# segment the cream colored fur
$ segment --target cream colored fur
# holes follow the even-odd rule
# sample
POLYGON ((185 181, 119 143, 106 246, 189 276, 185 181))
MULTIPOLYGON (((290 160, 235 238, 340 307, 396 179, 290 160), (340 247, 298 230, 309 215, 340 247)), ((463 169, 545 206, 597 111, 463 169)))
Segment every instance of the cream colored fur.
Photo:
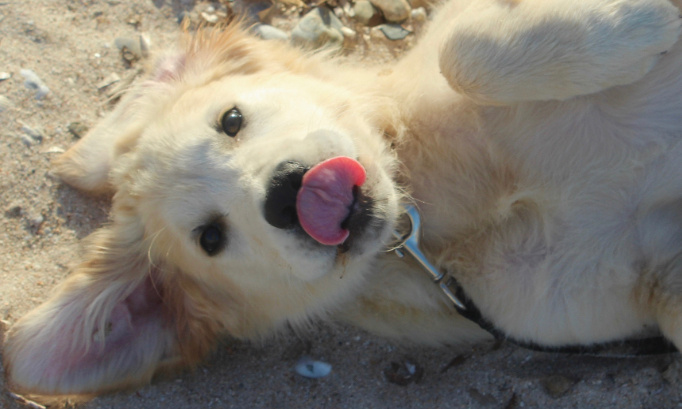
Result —
POLYGON ((513 338, 550 346, 597 343, 634 335, 648 327, 657 328, 678 347, 682 347, 682 54, 679 43, 681 3, 661 0, 452 0, 441 9, 421 43, 394 66, 358 69, 251 38, 237 27, 199 34, 177 51, 161 58, 147 80, 129 92, 114 112, 56 162, 57 172, 71 185, 90 191, 114 191, 111 223, 94 234, 82 263, 49 300, 16 323, 7 334, 3 355, 9 380, 17 391, 47 395, 90 394, 142 383, 163 368, 192 365, 208 353, 219 335, 261 339, 286 324, 301 325, 312 319, 341 319, 398 340, 438 345, 477 341, 490 336, 454 312, 453 307, 415 264, 386 252, 402 201, 416 203, 424 219, 423 249, 435 264, 456 277, 487 319, 513 338), (372 197, 382 222, 354 241, 350 252, 311 244, 264 222, 262 210, 265 188, 276 164, 290 159, 312 165, 337 155, 357 158, 368 171, 363 193, 372 197), (211 258, 199 248, 195 231, 212 216, 226 221, 228 242, 224 250, 211 258), (219 117, 235 105, 243 112, 245 124, 234 139, 221 132, 219 117))

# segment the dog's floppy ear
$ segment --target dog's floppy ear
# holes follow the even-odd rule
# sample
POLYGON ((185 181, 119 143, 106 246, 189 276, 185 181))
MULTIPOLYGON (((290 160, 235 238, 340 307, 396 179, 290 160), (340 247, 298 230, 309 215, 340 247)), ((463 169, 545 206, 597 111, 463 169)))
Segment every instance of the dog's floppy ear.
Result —
POLYGON ((151 76, 128 91, 113 111, 108 114, 78 142, 56 160, 54 164, 56 174, 65 182, 79 189, 98 193, 111 191, 109 173, 116 158, 120 155, 132 149, 149 118, 155 111, 154 97, 167 91, 170 84, 180 78, 185 64, 185 56, 181 53, 160 58, 152 72, 151 76))
POLYGON ((3 359, 10 387, 21 393, 33 395, 87 395, 148 382, 158 370, 173 366, 185 366, 196 362, 209 352, 221 327, 220 319, 224 319, 225 309, 205 295, 205 289, 161 260, 150 260, 141 234, 134 225, 124 226, 114 220, 113 224, 94 233, 85 259, 48 300, 21 319, 8 330, 4 344, 3 359))

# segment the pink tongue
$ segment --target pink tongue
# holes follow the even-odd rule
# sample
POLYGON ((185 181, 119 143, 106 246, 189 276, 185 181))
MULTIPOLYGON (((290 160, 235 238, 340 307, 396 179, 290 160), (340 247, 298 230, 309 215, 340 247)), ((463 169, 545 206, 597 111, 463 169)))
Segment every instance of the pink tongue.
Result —
POLYGON ((341 227, 342 222, 348 217, 354 200, 353 190, 355 186, 361 186, 366 178, 365 170, 360 163, 348 157, 337 157, 321 162, 304 174, 302 181, 302 185, 297 195, 297 213, 299 221, 305 232, 314 239, 324 245, 339 245, 347 239, 349 231, 341 227))

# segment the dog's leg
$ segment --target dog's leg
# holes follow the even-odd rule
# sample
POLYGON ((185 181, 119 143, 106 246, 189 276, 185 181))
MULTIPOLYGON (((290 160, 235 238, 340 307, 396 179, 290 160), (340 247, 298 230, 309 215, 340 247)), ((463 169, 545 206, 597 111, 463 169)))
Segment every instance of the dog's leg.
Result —
POLYGON ((667 262, 660 265, 644 274, 646 284, 638 289, 637 295, 639 299, 653 314, 662 334, 676 346, 678 350, 682 351, 682 282, 680 278, 682 274, 682 252, 667 262))
POLYGON ((361 295, 341 307, 336 314, 337 318, 377 335, 402 342, 439 346, 460 344, 465 345, 491 338, 489 334, 472 322, 458 314, 455 309, 438 287, 418 265, 399 259, 396 255, 388 253, 381 257, 378 269, 370 275, 361 295))
POLYGON ((575 96, 591 94, 614 86, 632 83, 642 78, 677 41, 680 33, 680 11, 667 0, 574 0, 481 0, 472 4, 453 20, 451 31, 441 50, 439 62, 441 71, 453 88, 481 104, 500 105, 523 101, 552 100, 564 100, 575 96))
MULTIPOLYGON (((641 310, 649 312, 657 323, 663 335, 675 344, 678 349, 682 351, 682 252, 679 247, 682 242, 682 198, 666 195, 667 197, 650 206, 641 206, 641 213, 637 215, 639 235, 643 254, 647 260, 643 267, 638 284, 635 288, 635 298, 641 306, 641 310)), ((657 176, 657 180, 667 180, 661 186, 668 192, 679 192, 681 185, 676 165, 671 167, 672 173, 665 172, 657 176)), ((664 192, 658 190, 648 191, 648 196, 656 196, 664 192)))

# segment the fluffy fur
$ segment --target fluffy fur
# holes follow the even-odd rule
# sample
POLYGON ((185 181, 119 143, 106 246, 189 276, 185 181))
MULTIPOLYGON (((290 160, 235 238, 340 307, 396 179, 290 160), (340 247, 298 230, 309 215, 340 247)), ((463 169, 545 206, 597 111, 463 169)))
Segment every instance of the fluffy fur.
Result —
POLYGON ((45 395, 90 394, 142 383, 163 368, 192 365, 207 354, 219 335, 260 339, 287 324, 300 325, 311 319, 342 319, 394 339, 437 345, 477 341, 489 336, 457 313, 416 264, 386 253, 403 201, 417 204, 424 220, 423 249, 434 263, 457 278, 485 317, 510 336, 548 346, 595 343, 627 337, 652 326, 680 348, 682 344, 682 92, 679 0, 451 0, 440 12, 419 45, 394 66, 357 69, 251 37, 234 25, 221 32, 201 32, 159 61, 147 80, 132 90, 109 116, 59 159, 55 169, 66 182, 84 190, 114 192, 111 222, 92 236, 82 262, 50 299, 13 325, 6 337, 3 354, 8 379, 17 391, 45 395), (351 229, 351 238, 343 247, 320 246, 298 228, 280 230, 265 222, 262 210, 268 184, 278 164, 292 160, 310 167, 335 155, 357 158, 368 171, 362 193, 368 200, 370 223, 351 229), (198 234, 216 220, 225 227, 226 247, 210 257, 200 246, 198 234), (237 106, 245 121, 234 138, 220 130, 221 115, 237 106))

